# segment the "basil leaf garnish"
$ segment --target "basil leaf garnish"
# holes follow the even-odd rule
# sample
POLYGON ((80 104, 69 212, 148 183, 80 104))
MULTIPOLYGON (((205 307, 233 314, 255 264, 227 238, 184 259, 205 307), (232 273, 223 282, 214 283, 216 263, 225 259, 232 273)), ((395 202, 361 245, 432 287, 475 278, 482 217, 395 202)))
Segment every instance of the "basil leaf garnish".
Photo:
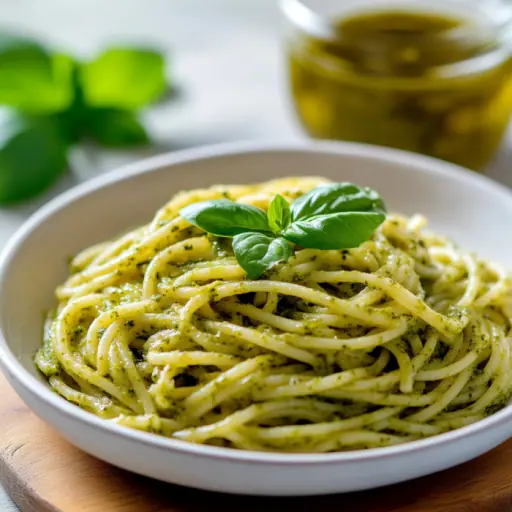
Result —
POLYGON ((261 233, 248 232, 236 235, 233 239, 233 250, 236 258, 241 267, 245 270, 249 279, 258 279, 264 272, 277 263, 288 260, 294 252, 290 243, 283 238, 277 238, 261 233))
POLYGON ((353 211, 314 216, 304 220, 295 221, 281 234, 285 238, 304 248, 310 248, 328 250, 342 249, 358 247, 362 242, 366 241, 385 219, 385 214, 379 211, 362 212, 353 211))
POLYGON ((187 220, 192 224, 214 235, 222 237, 232 237, 236 235, 250 231, 259 231, 261 232, 270 231, 266 213, 262 210, 253 206, 242 204, 227 200, 213 200, 195 203, 183 208, 180 212, 181 216, 187 220))
POLYGON ((269 226, 274 233, 279 234, 283 230, 287 228, 291 222, 291 212, 289 203, 285 198, 278 194, 270 202, 269 208, 267 213, 269 226))
POLYGON ((315 216, 352 211, 363 211, 380 210, 385 211, 385 206, 379 194, 374 190, 370 188, 362 188, 350 183, 333 183, 319 186, 295 200, 291 207, 293 221, 301 220, 307 218, 315 216))
POLYGON ((180 215, 192 224, 216 236, 233 238, 232 247, 237 261, 246 272, 249 279, 257 279, 267 270, 277 263, 288 260, 293 254, 295 249, 292 243, 304 248, 331 250, 354 248, 366 241, 386 218, 386 209, 383 201, 378 192, 370 188, 362 188, 350 183, 333 183, 320 186, 301 196, 290 205, 286 199, 278 194, 272 199, 267 213, 256 207, 227 200, 212 200, 192 204, 182 209, 180 215))

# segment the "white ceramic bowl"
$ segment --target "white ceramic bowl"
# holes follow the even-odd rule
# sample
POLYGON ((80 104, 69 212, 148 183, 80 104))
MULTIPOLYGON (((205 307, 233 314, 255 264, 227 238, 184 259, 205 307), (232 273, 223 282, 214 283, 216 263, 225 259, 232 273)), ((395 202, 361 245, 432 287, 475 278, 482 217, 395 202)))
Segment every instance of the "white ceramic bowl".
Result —
POLYGON ((477 250, 483 256, 508 264, 512 255, 512 192, 487 179, 442 162, 406 153, 360 145, 333 143, 302 143, 281 145, 234 144, 165 155, 139 163, 90 181, 64 194, 45 206, 22 227, 4 250, 0 266, 0 363, 10 383, 33 411, 71 442, 92 455, 123 468, 169 482, 205 489, 247 494, 292 495, 318 494, 351 491, 380 486, 410 479, 450 467, 480 455, 512 436, 512 405, 476 424, 439 436, 394 447, 328 454, 293 454, 259 453, 196 445, 114 425, 81 410, 51 391, 35 368, 32 358, 41 341, 43 312, 53 304, 55 287, 66 277, 68 257, 83 248, 150 220, 155 211, 177 191, 219 183, 237 183, 259 181, 287 175, 323 175, 332 179, 352 181, 379 189, 391 209, 408 214, 421 212, 429 216, 433 228, 456 239, 463 246, 477 250))

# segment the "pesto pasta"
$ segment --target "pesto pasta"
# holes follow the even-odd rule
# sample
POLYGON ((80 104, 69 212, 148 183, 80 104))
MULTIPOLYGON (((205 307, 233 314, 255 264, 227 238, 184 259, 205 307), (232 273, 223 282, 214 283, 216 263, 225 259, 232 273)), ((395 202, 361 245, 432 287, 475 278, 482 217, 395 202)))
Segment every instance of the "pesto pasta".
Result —
POLYGON ((475 422, 504 406, 512 393, 510 337, 512 318, 512 279, 499 265, 481 260, 427 229, 423 216, 407 217, 391 213, 367 240, 354 249, 330 250, 296 248, 289 258, 272 266, 258 279, 249 280, 233 253, 231 239, 210 235, 180 216, 180 210, 199 201, 227 199, 266 210, 277 193, 290 202, 327 180, 320 178, 287 178, 255 185, 220 186, 180 193, 158 211, 151 223, 115 239, 84 250, 73 259, 69 279, 56 290, 58 305, 46 319, 43 345, 34 359, 56 393, 88 411, 117 424, 186 441, 249 450, 291 452, 326 452, 388 446, 443 433, 475 422))

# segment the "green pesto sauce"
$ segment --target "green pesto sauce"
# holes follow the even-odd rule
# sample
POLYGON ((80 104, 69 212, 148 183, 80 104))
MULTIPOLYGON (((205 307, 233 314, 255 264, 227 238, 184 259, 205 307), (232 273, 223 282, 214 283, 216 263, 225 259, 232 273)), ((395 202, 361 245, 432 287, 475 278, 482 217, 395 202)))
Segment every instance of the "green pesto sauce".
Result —
POLYGON ((335 35, 328 40, 304 35, 289 44, 289 70, 292 93, 299 118, 308 132, 315 137, 356 141, 394 147, 430 155, 475 169, 481 168, 491 157, 498 146, 508 122, 512 105, 510 91, 512 84, 510 56, 493 58, 501 44, 498 30, 488 31, 476 21, 431 12, 382 10, 373 12, 364 12, 336 21, 335 35), (486 59, 494 64, 477 67, 477 58, 486 59))

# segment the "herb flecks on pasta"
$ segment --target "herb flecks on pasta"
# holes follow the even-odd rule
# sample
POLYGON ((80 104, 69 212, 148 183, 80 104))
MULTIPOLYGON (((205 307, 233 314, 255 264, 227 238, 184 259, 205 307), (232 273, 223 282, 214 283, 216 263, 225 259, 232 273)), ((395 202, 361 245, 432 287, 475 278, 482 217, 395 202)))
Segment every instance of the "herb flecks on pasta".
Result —
MULTIPOLYGON (((496 264, 480 260, 426 229, 424 218, 388 214, 357 247, 344 249, 308 248, 282 235, 298 215, 304 194, 328 182, 320 178, 289 178, 250 186, 222 186, 180 193, 159 211, 152 222, 117 239, 86 249, 73 259, 70 278, 57 290, 58 306, 46 323, 43 344, 35 360, 54 390, 68 400, 93 413, 118 424, 187 441, 242 449, 291 452, 324 452, 387 446, 443 433, 476 422, 506 405, 512 390, 510 339, 512 316, 512 279, 496 264), (223 200, 250 205, 264 214, 272 203, 272 214, 258 215, 264 229, 251 231, 252 236, 263 235, 278 243, 279 260, 258 269, 259 279, 249 279, 233 252, 233 239, 206 232, 179 215, 182 210, 200 202, 223 200)), ((369 211, 384 212, 383 204, 376 202, 369 211)))

